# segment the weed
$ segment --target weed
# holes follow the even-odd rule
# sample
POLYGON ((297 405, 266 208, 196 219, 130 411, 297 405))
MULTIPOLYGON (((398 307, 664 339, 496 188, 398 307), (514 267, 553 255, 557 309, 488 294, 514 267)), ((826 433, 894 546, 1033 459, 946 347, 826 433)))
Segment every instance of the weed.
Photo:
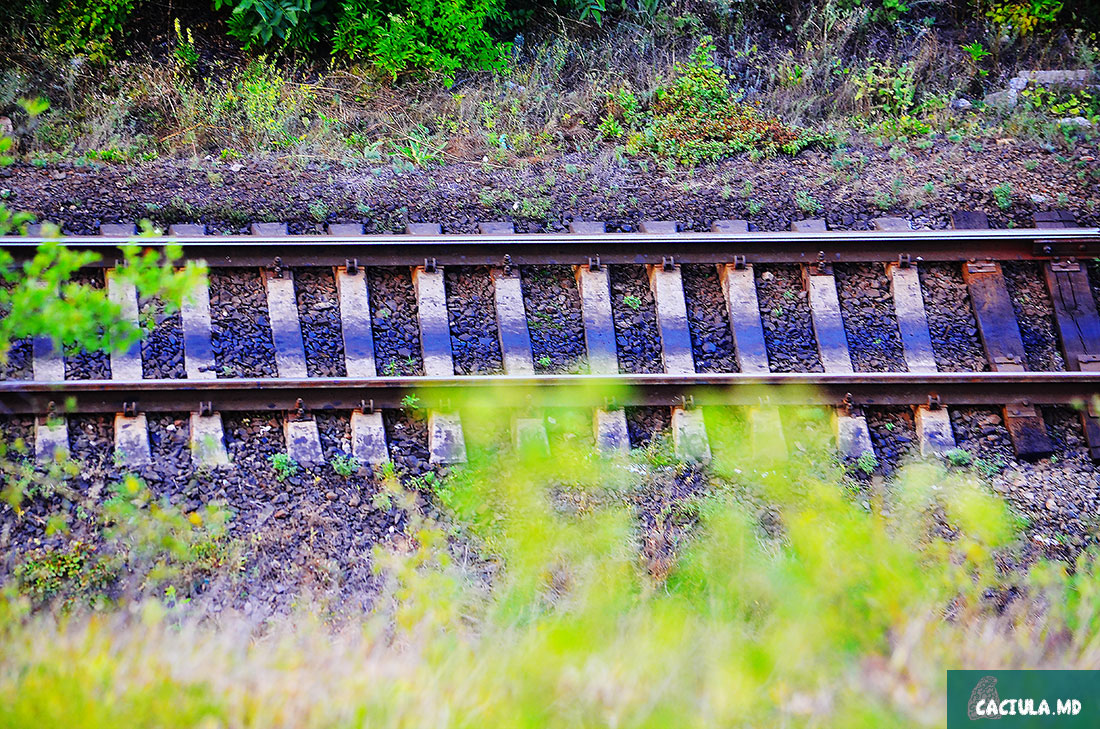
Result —
POLYGON ((973 461, 973 456, 968 452, 959 448, 952 448, 945 452, 944 455, 948 462, 957 467, 964 467, 970 465, 973 461))
POLYGON ((1009 183, 1003 183, 992 187, 992 193, 995 201, 998 207, 1002 210, 1008 210, 1012 205, 1012 190, 1009 183))
POLYGON ((420 409, 421 405, 419 397, 414 394, 407 394, 402 398, 401 403, 402 407, 406 410, 413 411, 420 409))
POLYGON ((275 472, 277 480, 281 482, 294 475, 299 471, 299 463, 288 454, 280 452, 269 456, 269 460, 275 472))
POLYGON ((798 209, 805 213, 815 213, 820 212, 823 208, 820 202, 810 195, 810 193, 804 190, 797 190, 794 195, 794 200, 798 209))
POLYGON ((631 294, 623 297, 623 304, 632 310, 637 311, 642 307, 642 301, 638 296, 631 294))
POLYGON ((855 465, 859 470, 868 475, 874 472, 879 465, 878 459, 872 451, 863 451, 857 459, 855 465))
POLYGON ((361 466, 359 459, 343 454, 337 454, 330 461, 330 465, 335 473, 346 478, 351 476, 358 472, 361 466))

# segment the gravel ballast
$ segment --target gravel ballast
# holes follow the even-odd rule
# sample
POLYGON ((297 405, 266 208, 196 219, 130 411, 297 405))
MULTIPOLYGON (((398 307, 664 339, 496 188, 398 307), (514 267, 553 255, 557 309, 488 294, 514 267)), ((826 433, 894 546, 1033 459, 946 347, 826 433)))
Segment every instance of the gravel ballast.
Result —
POLYGON ((521 272, 526 314, 531 341, 535 372, 541 374, 584 373, 588 371, 580 296, 573 270, 568 266, 523 266, 521 272))
POLYGON ((311 377, 346 377, 346 370, 338 295, 334 275, 330 270, 298 269, 295 273, 295 287, 298 311, 306 358, 307 374, 311 377))
POLYGON ((919 274, 935 359, 939 370, 949 372, 970 372, 985 371, 989 369, 980 339, 967 288, 963 280, 961 266, 957 264, 922 264, 919 268, 919 274))
POLYGON ((721 288, 716 265, 690 264, 681 267, 696 372, 704 373, 726 373, 737 372, 738 368, 730 325, 728 309, 721 288))
POLYGON ((212 345, 218 378, 277 377, 274 347, 264 284, 260 274, 225 268, 211 268, 209 274, 212 329, 212 345))
MULTIPOLYGON (((91 352, 82 349, 67 352, 64 358, 65 372, 65 379, 82 380, 103 380, 111 378, 110 357, 106 352, 91 352)), ((97 289, 104 289, 104 273, 99 270, 77 272, 72 278, 73 283, 97 289)))
POLYGON ((859 372, 907 372, 889 280, 882 264, 836 265, 834 272, 853 368, 859 372))
POLYGON ((395 267, 371 267, 367 269, 373 330, 376 366, 379 376, 411 376, 424 374, 416 296, 410 269, 395 267))
POLYGON ((1054 319, 1053 306, 1044 280, 1040 264, 1032 262, 1010 262, 1001 264, 1006 285, 1015 313, 1026 353, 1027 369, 1035 371, 1065 371, 1065 365, 1058 343, 1054 319))
POLYGON ((151 321, 152 325, 149 329, 141 344, 143 371, 143 377, 147 379, 177 379, 186 377, 183 344, 182 321, 179 311, 169 315, 164 314, 157 303, 150 301, 142 305, 141 316, 143 321, 151 321))
POLYGON ((444 272, 445 278, 452 351, 456 375, 503 374, 503 362, 498 332, 493 283, 489 267, 447 267, 444 272))
POLYGON ((757 292, 771 372, 823 372, 817 346, 807 294, 803 286, 801 272, 797 265, 755 266, 757 292))
POLYGON ((634 265, 610 265, 609 270, 612 307, 620 372, 633 374, 660 373, 664 371, 661 350, 661 344, 654 299, 645 267, 634 265))

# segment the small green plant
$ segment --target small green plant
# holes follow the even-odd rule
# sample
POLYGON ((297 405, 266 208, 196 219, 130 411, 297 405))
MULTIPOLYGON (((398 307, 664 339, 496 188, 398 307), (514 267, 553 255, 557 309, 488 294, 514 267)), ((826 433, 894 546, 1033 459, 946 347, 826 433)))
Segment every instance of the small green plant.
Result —
POLYGON ((636 295, 631 294, 623 297, 623 304, 634 311, 638 311, 642 305, 642 300, 636 295))
POLYGON ((401 399, 401 404, 404 409, 413 411, 418 410, 421 406, 420 400, 418 396, 414 394, 407 394, 401 399))
POLYGON ((806 213, 817 213, 823 209, 821 204, 805 190, 800 190, 795 192, 794 197, 795 203, 799 210, 806 213))
POLYGON ((323 200, 317 200, 309 204, 308 208, 311 216, 318 223, 324 222, 327 218, 329 212, 328 207, 323 200))
POLYGON ((869 475, 874 472, 879 465, 878 459, 872 451, 865 451, 860 454, 855 463, 856 467, 865 474, 869 475))
POLYGON ((222 149, 219 155, 220 160, 224 162, 240 159, 241 153, 237 150, 230 147, 222 149))
POLYGON ((755 216, 762 212, 765 206, 763 202, 750 199, 746 205, 747 213, 750 217, 755 216))
POLYGON ((1009 183, 1003 183, 992 187, 992 193, 995 201, 998 207, 1002 210, 1008 210, 1012 205, 1012 190, 1009 183))
POLYGON ((540 367, 545 368, 549 368, 552 363, 552 359, 546 355, 542 355, 537 359, 537 363, 540 367))
POLYGON ((442 153, 443 145, 432 140, 432 136, 426 127, 419 125, 406 136, 405 143, 395 145, 395 150, 404 157, 413 165, 419 167, 425 167, 442 161, 442 153))
POLYGON ((199 55, 195 47, 192 32, 190 28, 183 29, 178 18, 174 19, 174 27, 176 39, 176 43, 173 49, 173 54, 182 67, 190 71, 194 71, 197 67, 199 55))
POLYGON ((281 482, 294 475, 298 472, 299 466, 298 462, 286 453, 279 452, 269 456, 269 460, 275 472, 277 480, 281 482))
POLYGON ((970 465, 974 459, 969 452, 959 448, 952 448, 945 452, 944 455, 948 462, 957 467, 964 467, 970 465))
POLYGON ((988 70, 981 68, 981 64, 984 59, 991 55, 990 51, 986 50, 981 42, 975 41, 969 44, 961 46, 962 50, 968 54, 973 74, 979 77, 983 77, 988 76, 988 70))
POLYGON ((338 454, 331 459, 330 465, 335 473, 346 478, 351 476, 358 472, 361 466, 360 461, 355 457, 343 454, 338 454))

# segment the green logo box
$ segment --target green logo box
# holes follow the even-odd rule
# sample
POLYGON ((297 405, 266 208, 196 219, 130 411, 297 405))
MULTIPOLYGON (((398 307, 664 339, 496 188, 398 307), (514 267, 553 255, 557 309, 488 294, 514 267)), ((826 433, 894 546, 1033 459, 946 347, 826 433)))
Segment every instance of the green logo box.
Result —
POLYGON ((947 670, 947 729, 981 729, 987 721, 996 721, 991 726, 1000 729, 1043 727, 1059 728, 1100 727, 1100 671, 1037 670, 982 671, 978 670, 947 670))

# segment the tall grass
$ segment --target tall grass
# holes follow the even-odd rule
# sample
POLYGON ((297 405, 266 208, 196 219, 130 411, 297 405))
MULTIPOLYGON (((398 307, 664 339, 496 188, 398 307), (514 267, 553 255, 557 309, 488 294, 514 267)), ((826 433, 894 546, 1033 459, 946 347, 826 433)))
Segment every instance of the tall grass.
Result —
POLYGON ((147 600, 90 616, 32 612, 9 585, 0 616, 0 727, 488 727, 937 726, 943 722, 946 667, 1097 667, 1097 582, 1090 555, 1084 555, 1072 577, 1061 565, 1040 564, 1026 574, 999 571, 996 561, 1015 549, 1020 526, 1007 507, 968 472, 925 463, 912 465, 885 487, 864 486, 858 495, 842 476, 842 467, 810 441, 822 434, 822 421, 807 417, 805 435, 788 428, 795 458, 760 449, 750 457, 738 419, 707 413, 717 461, 705 473, 672 457, 663 445, 618 461, 591 457, 584 432, 554 432, 551 459, 537 447, 497 457, 508 416, 471 407, 463 413, 474 457, 469 468, 430 486, 447 519, 430 520, 391 471, 381 475, 381 487, 411 513, 404 549, 374 552, 385 586, 370 613, 326 623, 307 603, 295 614, 260 625, 240 614, 198 621, 185 609, 147 600), (656 539, 665 545, 666 566, 641 547, 656 539))

